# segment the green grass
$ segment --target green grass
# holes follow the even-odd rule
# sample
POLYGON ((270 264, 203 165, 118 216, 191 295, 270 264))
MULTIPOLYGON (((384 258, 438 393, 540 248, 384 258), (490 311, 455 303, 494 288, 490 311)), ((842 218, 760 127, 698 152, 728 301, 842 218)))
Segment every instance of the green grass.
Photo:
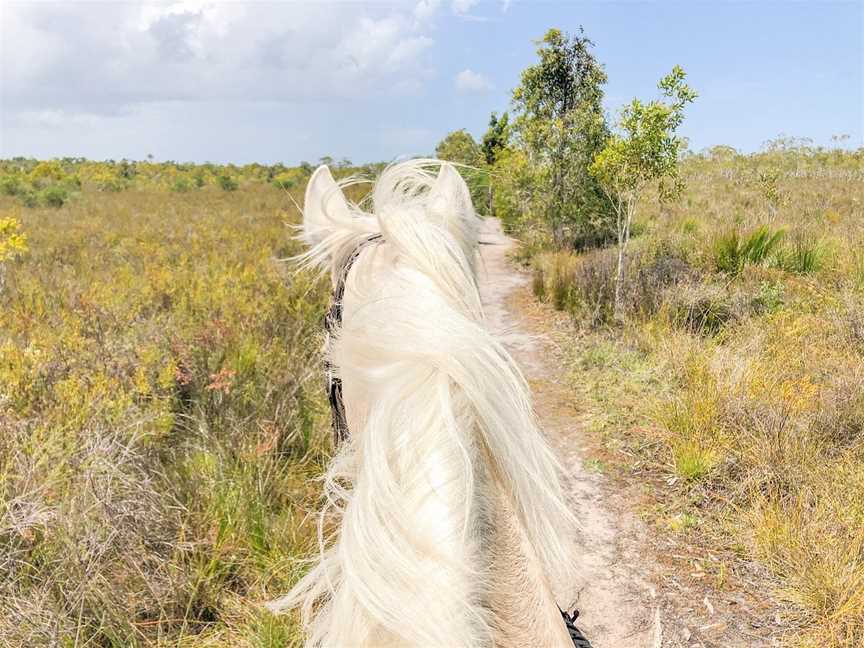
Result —
POLYGON ((743 236, 736 228, 718 235, 713 247, 714 262, 718 271, 733 274, 739 274, 746 265, 759 265, 767 262, 778 249, 786 232, 782 230, 771 231, 767 226, 761 226, 743 236))

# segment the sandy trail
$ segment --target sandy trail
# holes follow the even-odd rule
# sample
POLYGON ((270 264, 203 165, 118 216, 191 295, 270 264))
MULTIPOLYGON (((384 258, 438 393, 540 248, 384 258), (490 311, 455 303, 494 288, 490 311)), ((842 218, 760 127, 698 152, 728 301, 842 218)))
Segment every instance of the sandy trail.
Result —
POLYGON ((581 612, 578 623, 595 648, 760 648, 779 645, 778 638, 784 631, 776 602, 767 593, 768 582, 756 564, 741 565, 744 576, 719 589, 707 583, 689 558, 706 559, 705 549, 691 547, 672 536, 651 531, 634 514, 632 489, 603 475, 585 469, 583 462, 592 442, 584 431, 586 415, 577 409, 577 397, 568 381, 560 350, 550 335, 549 311, 530 300, 529 275, 516 269, 506 256, 516 243, 504 235, 497 219, 486 219, 481 236, 480 290, 489 323, 516 360, 531 385, 535 410, 545 431, 567 471, 573 508, 582 526, 573 557, 579 576, 573 588, 573 603, 581 612))
POLYGON ((569 474, 573 505, 582 524, 579 550, 573 558, 581 576, 574 589, 574 601, 581 613, 579 623, 596 648, 637 648, 661 646, 662 632, 656 597, 647 573, 641 567, 638 543, 633 540, 641 535, 639 521, 607 507, 598 475, 586 472, 580 459, 578 414, 568 405, 574 397, 563 384, 563 369, 554 365, 554 355, 550 353, 551 341, 540 335, 530 334, 510 304, 511 297, 529 281, 527 274, 516 272, 505 256, 514 243, 503 234, 497 219, 486 219, 481 239, 482 265, 480 271, 481 292, 489 323, 495 333, 503 337, 506 346, 522 369, 532 387, 535 407, 543 428, 560 453, 569 474))

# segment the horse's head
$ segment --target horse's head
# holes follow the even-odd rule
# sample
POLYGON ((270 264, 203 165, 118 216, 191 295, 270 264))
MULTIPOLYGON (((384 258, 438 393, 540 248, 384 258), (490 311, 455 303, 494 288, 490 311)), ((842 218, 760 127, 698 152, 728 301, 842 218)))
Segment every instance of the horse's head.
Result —
POLYGON ((350 202, 343 192, 343 187, 359 184, 361 180, 350 178, 337 183, 326 165, 320 166, 311 177, 306 189, 301 238, 312 247, 305 260, 312 265, 330 269, 336 276, 357 245, 371 236, 380 235, 386 240, 399 238, 400 220, 420 219, 446 231, 458 245, 473 272, 480 220, 475 214, 467 185, 453 165, 436 160, 416 159, 388 166, 377 181, 370 198, 358 204, 350 202))

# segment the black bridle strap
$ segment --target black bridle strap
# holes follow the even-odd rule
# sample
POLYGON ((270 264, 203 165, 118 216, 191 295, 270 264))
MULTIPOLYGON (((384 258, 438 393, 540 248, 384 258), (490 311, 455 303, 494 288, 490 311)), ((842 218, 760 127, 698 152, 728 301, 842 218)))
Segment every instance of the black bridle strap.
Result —
MULTIPOLYGON (((350 271, 363 249, 371 244, 380 243, 383 239, 381 234, 374 234, 361 241, 346 260, 339 274, 333 291, 330 307, 324 317, 324 328, 327 336, 329 348, 329 340, 342 325, 343 301, 347 278, 350 271)), ((337 446, 348 438, 349 433, 343 398, 342 382, 340 377, 336 375, 335 369, 329 360, 325 360, 325 368, 334 439, 337 446)))

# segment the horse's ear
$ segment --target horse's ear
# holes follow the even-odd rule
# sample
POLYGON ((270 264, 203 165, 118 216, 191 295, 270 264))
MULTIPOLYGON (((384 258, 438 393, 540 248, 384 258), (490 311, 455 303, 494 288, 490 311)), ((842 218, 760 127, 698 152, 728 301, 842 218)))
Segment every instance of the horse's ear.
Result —
POLYGON ((429 194, 429 204, 432 212, 446 216, 472 208, 470 193, 467 184, 453 165, 445 162, 441 164, 439 172, 429 194))
POLYGON ((330 234, 333 230, 350 222, 351 218, 349 207, 343 193, 326 165, 318 167, 311 177, 307 185, 304 202, 303 216, 302 237, 307 244, 313 246, 319 243, 330 234))

